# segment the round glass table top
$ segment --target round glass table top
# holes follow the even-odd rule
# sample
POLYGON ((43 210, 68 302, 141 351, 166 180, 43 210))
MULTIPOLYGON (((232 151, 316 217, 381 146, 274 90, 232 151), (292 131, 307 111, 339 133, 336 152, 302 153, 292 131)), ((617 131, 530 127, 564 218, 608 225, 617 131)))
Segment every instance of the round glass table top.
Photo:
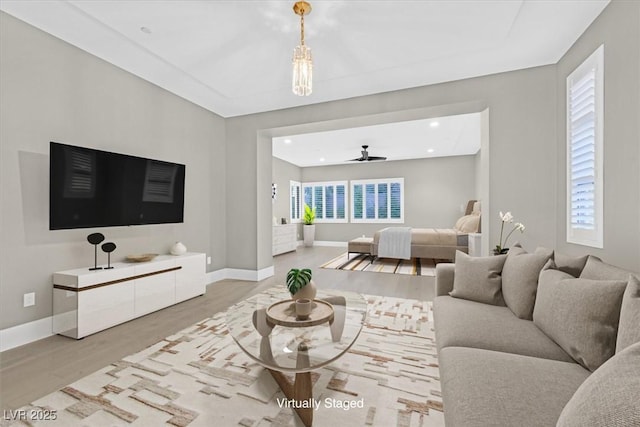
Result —
POLYGON ((315 299, 330 303, 335 314, 325 322, 314 326, 284 326, 274 323, 271 317, 267 315, 267 310, 271 305, 286 300, 292 300, 290 295, 287 291, 269 290, 244 300, 228 309, 226 316, 227 325, 231 335, 244 352, 259 363, 268 368, 280 371, 297 372, 307 372, 334 361, 350 348, 359 335, 367 315, 367 303, 363 296, 358 293, 335 290, 319 290, 315 299))

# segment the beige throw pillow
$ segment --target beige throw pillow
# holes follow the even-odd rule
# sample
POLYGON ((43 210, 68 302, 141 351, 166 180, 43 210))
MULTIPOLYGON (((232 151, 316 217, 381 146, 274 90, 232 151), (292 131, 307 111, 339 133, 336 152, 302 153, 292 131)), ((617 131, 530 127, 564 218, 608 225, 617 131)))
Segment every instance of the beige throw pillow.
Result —
POLYGON ((640 406, 639 402, 640 392, 640 343, 637 343, 618 354, 605 363, 582 383, 573 396, 565 406, 558 420, 556 427, 623 427, 640 426, 640 406))
POLYGON ((480 217, 476 215, 466 215, 460 218, 459 218, 454 227, 458 231, 464 233, 474 233, 478 231, 480 221, 480 217))
POLYGON ((532 320, 534 307, 538 285, 538 278, 542 269, 545 265, 553 256, 553 250, 540 248, 534 253, 529 253, 518 245, 511 248, 508 253, 502 272, 502 291, 505 303, 516 316, 521 319, 532 320))
POLYGON ((501 274, 507 255, 503 255, 487 257, 472 257, 467 254, 460 251, 456 251, 455 262, 455 270, 453 290, 449 293, 452 297, 465 299, 488 304, 504 306, 504 300, 502 296, 501 285, 501 274))
POLYGON ((616 346, 616 354, 627 347, 640 341, 640 280, 636 277, 631 275, 622 299, 622 301, 616 346))
POLYGON ((541 271, 533 315, 533 323, 552 339, 575 360, 590 371, 594 371, 614 354, 622 299, 627 283, 623 281, 610 281, 575 278, 564 272, 549 269, 541 271))

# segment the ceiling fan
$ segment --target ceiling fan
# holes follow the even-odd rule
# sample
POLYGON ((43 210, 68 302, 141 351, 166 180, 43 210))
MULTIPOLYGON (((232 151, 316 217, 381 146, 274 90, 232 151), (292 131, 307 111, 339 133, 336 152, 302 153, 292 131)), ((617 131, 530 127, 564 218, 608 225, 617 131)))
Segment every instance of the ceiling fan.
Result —
POLYGON ((351 161, 378 161, 385 160, 388 158, 386 157, 374 156, 370 156, 367 150, 369 146, 367 145, 362 145, 363 150, 361 152, 361 157, 353 159, 348 160, 351 161))

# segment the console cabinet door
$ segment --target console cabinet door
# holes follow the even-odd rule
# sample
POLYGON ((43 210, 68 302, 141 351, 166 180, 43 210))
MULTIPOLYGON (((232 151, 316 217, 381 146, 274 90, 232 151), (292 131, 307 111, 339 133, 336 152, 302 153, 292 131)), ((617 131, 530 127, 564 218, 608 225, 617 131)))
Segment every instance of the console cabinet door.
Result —
POLYGON ((176 271, 176 302, 180 302, 206 293, 205 272, 205 254, 197 254, 197 255, 186 257, 181 257, 177 262, 182 268, 176 271))
POLYGON ((82 307, 78 311, 78 334, 77 339, 130 320, 135 317, 134 310, 134 281, 127 281, 120 283, 91 289, 78 292, 78 307, 82 307))
MULTIPOLYGON (((154 274, 147 277, 139 278, 135 279, 135 316, 141 316, 153 312, 171 305, 175 303, 175 271, 163 272, 165 273, 154 274)), ((171 269, 175 267, 174 259, 145 265, 136 266, 136 276, 159 271, 171 269)))

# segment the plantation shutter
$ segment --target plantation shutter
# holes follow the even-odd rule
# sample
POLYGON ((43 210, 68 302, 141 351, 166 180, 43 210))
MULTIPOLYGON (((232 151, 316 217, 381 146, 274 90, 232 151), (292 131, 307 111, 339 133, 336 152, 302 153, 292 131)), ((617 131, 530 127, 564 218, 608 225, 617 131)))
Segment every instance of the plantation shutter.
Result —
POLYGON ((376 219, 375 204, 375 184, 365 184, 366 198, 366 219, 376 219))
POLYGON ((354 218, 359 219, 363 219, 363 185, 354 185, 353 188, 353 212, 354 218))
POLYGON ((402 218, 402 193, 401 184, 397 182, 393 182, 390 186, 391 187, 390 198, 390 202, 391 210, 390 217, 393 219, 398 219, 402 218))
POLYGON ((602 186, 603 86, 603 46, 595 52, 567 78, 567 238, 569 242, 602 248, 602 203, 603 197, 602 186))
POLYGON ((573 227, 591 230, 595 229, 595 212, 594 208, 595 196, 595 104, 595 70, 591 70, 570 88, 570 114, 571 158, 570 162, 571 172, 571 223, 573 227))
POLYGON ((324 193, 325 199, 325 218, 329 219, 333 219, 335 214, 334 185, 329 185, 324 187, 325 195, 324 193))
POLYGON ((378 218, 383 219, 388 218, 388 183, 379 183, 378 186, 378 218))
POLYGON ((337 206, 336 218, 341 219, 346 219, 346 193, 345 195, 346 185, 336 185, 336 208, 337 206))

